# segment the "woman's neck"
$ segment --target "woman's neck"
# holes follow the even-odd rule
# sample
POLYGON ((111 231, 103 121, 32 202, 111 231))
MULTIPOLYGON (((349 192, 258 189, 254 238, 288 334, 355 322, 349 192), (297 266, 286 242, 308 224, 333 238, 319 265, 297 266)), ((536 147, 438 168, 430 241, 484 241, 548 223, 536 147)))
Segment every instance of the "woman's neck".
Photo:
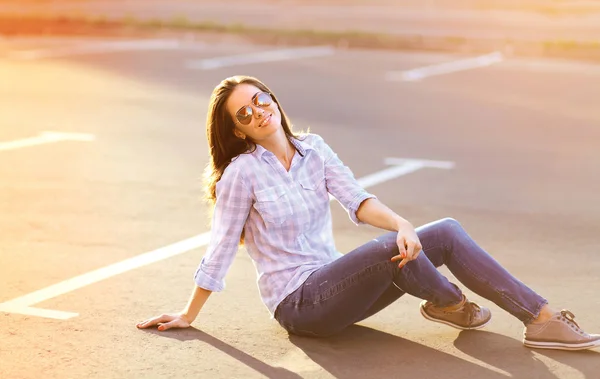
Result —
POLYGON ((260 142, 260 145, 274 154, 286 169, 289 169, 292 159, 294 155, 294 147, 290 141, 285 133, 280 133, 267 140, 260 142))

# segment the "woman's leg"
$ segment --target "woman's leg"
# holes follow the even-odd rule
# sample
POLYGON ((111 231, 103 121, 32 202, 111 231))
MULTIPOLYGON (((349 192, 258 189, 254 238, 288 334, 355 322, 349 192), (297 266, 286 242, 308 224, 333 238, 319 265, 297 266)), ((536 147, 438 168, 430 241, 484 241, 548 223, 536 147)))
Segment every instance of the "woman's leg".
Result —
POLYGON ((454 275, 471 290, 492 301, 522 321, 526 325, 523 342, 526 346, 534 348, 571 350, 591 349, 600 346, 600 335, 587 333, 575 322, 573 313, 567 310, 553 312, 547 305, 547 301, 510 274, 472 240, 457 221, 450 219, 443 219, 417 229, 419 237, 422 241, 439 241, 441 248, 424 250, 426 254, 436 267, 446 264, 454 275), (539 318, 541 309, 550 314, 539 318))
POLYGON ((474 292, 485 298, 490 300, 526 324, 536 318, 547 301, 542 297, 514 277, 472 239, 457 221, 447 218, 417 228, 418 235, 421 241, 435 241, 439 248, 432 248, 424 252, 432 263, 437 267, 445 264, 461 283, 474 292))
MULTIPOLYGON (((427 300, 441 307, 449 306, 460 303, 463 298, 461 291, 441 274, 423 253, 418 258, 399 269, 396 262, 391 262, 391 258, 399 253, 396 241, 397 233, 391 232, 373 240, 314 272, 298 290, 288 296, 278 307, 275 316, 282 326, 292 333, 313 336, 325 336, 333 334, 381 309, 405 293, 427 300)), ((422 243, 427 251, 427 243, 422 243)))

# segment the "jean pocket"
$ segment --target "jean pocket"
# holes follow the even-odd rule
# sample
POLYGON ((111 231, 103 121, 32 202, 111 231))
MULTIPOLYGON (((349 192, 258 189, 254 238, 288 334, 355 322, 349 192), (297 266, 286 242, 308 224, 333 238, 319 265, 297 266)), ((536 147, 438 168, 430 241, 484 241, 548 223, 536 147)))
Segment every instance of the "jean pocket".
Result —
POLYGON ((288 195, 284 186, 274 186, 255 192, 256 200, 254 206, 265 222, 277 225, 281 225, 289 218, 293 215, 293 212, 288 195))

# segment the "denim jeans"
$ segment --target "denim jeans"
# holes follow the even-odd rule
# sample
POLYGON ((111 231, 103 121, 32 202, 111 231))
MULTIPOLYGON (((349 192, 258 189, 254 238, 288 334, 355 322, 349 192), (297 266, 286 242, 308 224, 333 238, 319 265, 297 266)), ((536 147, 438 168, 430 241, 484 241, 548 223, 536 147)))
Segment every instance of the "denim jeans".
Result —
POLYGON ((435 268, 445 264, 461 283, 475 293, 493 302, 526 324, 535 318, 547 301, 514 277, 476 243, 455 219, 445 218, 417 228, 417 233, 423 247, 418 257, 400 269, 397 262, 391 262, 390 258, 399 254, 395 232, 387 233, 350 252, 312 273, 305 282, 278 305, 274 317, 291 334, 320 337, 329 336, 380 311, 406 293, 432 302, 440 307, 458 304, 462 299, 462 291, 435 268))

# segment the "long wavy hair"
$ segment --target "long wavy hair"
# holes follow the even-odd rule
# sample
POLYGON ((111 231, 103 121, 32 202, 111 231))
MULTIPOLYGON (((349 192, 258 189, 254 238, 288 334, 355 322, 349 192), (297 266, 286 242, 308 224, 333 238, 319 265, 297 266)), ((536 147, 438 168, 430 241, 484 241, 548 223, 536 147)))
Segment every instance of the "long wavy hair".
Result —
MULTIPOLYGON (((239 137, 234 133, 235 123, 233 118, 226 108, 226 104, 233 90, 240 84, 250 84, 265 92, 269 93, 278 107, 281 114, 281 124, 288 139, 294 138, 298 139, 297 135, 293 133, 291 123, 273 92, 263 83, 256 78, 248 76, 233 76, 223 80, 213 90, 209 103, 206 124, 206 128, 210 159, 204 173, 205 197, 213 206, 216 202, 216 184, 221 178, 225 170, 234 158, 242 154, 254 151, 256 145, 248 135, 245 139, 239 137)), ((240 244, 244 243, 244 231, 241 232, 240 244)))

